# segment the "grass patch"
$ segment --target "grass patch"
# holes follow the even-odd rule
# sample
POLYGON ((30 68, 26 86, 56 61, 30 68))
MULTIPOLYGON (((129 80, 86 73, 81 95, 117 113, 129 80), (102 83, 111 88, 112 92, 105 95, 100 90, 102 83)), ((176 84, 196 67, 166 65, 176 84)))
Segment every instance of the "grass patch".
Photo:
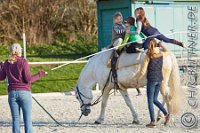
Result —
MULTIPOLYGON (((50 71, 49 70, 54 66, 31 66, 31 70, 32 74, 34 74, 41 70, 42 70, 49 71, 48 74, 49 75, 47 75, 36 82, 32 84, 32 92, 35 93, 39 93, 58 92, 64 92, 71 91, 71 87, 73 87, 76 83, 81 71, 85 64, 72 64, 53 71, 50 71)), ((2 80, 0 83, 0 95, 6 95, 7 93, 7 87, 6 87, 4 82, 2 80)))
POLYGON ((47 75, 37 82, 33 83, 32 86, 32 90, 34 93, 38 93, 55 92, 64 92, 71 91, 71 87, 73 87, 76 83, 81 71, 85 64, 74 64, 67 66, 60 69, 58 69, 53 71, 48 71, 52 68, 52 67, 41 66, 39 67, 32 67, 31 69, 33 73, 36 73, 41 70, 45 70, 50 72, 48 72, 48 75, 47 75))

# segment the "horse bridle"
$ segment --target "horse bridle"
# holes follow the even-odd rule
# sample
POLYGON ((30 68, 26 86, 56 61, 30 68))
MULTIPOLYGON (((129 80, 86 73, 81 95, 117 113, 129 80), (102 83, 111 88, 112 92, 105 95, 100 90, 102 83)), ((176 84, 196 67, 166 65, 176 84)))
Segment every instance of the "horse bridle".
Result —
POLYGON ((80 108, 82 109, 83 106, 87 106, 85 107, 90 106, 91 106, 91 103, 87 104, 85 104, 82 98, 83 97, 90 100, 93 98, 90 98, 81 93, 78 87, 79 86, 76 86, 77 92, 78 95, 80 100, 81 100, 82 104, 80 108), (81 98, 81 96, 82 96, 82 97, 81 98))
POLYGON ((106 87, 108 85, 109 81, 112 71, 111 69, 108 76, 108 77, 104 86, 102 90, 103 90, 101 95, 91 104, 92 103, 86 104, 85 104, 81 96, 82 96, 87 99, 93 99, 86 96, 81 93, 78 87, 78 84, 76 87, 77 93, 79 97, 80 101, 81 99, 82 104, 80 108, 82 109, 83 106, 87 106, 85 107, 89 106, 93 106, 99 103, 100 102, 101 102, 100 98, 102 97, 106 87))

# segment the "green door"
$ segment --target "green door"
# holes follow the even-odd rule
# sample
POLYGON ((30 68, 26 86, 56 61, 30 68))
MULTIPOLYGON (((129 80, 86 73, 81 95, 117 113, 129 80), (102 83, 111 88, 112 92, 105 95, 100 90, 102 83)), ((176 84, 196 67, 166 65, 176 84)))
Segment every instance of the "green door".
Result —
POLYGON ((112 36, 112 35, 113 17, 114 13, 119 11, 120 12, 121 12, 124 18, 124 19, 129 16, 131 15, 131 0, 98 0, 97 2, 97 6, 98 24, 98 50, 100 50, 105 47, 111 44, 112 36))

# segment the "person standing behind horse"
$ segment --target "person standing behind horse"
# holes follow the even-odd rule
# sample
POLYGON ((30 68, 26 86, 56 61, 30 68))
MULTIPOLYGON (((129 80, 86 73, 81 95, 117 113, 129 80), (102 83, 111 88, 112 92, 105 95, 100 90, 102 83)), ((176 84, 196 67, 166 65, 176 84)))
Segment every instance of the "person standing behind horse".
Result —
POLYGON ((21 57, 22 53, 22 49, 20 45, 18 44, 13 44, 10 48, 10 57, 6 60, 4 64, 0 62, 0 80, 5 80, 7 77, 8 81, 8 100, 11 112, 12 118, 12 132, 15 133, 20 133, 20 111, 22 108, 24 123, 25 129, 25 133, 32 133, 32 101, 31 86, 30 88, 31 83, 46 75, 47 73, 43 71, 41 71, 35 75, 31 75, 30 69, 28 63, 25 59, 21 57))
POLYGON ((165 126, 169 120, 169 115, 163 106, 158 100, 158 96, 163 78, 162 72, 163 62, 163 56, 167 56, 169 52, 170 51, 166 48, 164 46, 161 42, 158 45, 155 39, 151 39, 148 46, 149 46, 148 49, 146 57, 145 57, 143 66, 141 67, 141 71, 137 74, 136 75, 136 79, 139 80, 144 76, 147 71, 147 95, 148 107, 150 115, 151 122, 145 126, 149 127, 153 127, 155 126, 154 109, 153 104, 154 104, 162 111, 165 116, 165 124, 164 122, 165 126), (163 49, 163 52, 160 51, 159 47, 156 46, 160 45, 163 49))

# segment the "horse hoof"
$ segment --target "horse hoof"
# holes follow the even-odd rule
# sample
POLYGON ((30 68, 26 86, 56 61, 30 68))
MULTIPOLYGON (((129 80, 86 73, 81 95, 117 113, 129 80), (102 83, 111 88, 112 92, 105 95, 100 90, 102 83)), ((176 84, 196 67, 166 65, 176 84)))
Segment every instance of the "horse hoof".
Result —
POLYGON ((135 120, 131 123, 134 124, 140 124, 140 121, 139 120, 135 120))
POLYGON ((93 122, 96 124, 101 124, 101 122, 97 121, 93 122))

